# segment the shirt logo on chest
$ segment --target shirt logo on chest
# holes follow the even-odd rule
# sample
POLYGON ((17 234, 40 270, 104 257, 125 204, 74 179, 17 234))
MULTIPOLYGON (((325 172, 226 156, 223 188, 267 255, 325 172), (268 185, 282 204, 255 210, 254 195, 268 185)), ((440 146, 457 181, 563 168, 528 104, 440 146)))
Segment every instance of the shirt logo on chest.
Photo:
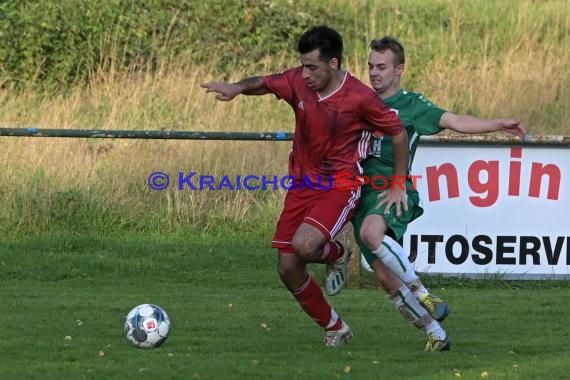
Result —
POLYGON ((302 110, 304 110, 304 103, 305 102, 301 101, 298 103, 298 107, 302 110))

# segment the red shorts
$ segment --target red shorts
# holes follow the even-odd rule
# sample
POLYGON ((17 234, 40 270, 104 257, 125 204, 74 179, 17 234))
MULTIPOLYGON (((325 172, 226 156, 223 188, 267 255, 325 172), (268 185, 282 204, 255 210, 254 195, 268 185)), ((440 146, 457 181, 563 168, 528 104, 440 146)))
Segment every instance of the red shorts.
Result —
POLYGON ((294 253, 291 245, 292 239, 299 226, 303 223, 309 224, 320 230, 327 241, 333 238, 353 216, 360 196, 360 189, 354 190, 331 189, 327 190, 313 190, 309 188, 288 190, 284 204, 284 208, 278 222, 271 246, 278 249, 283 253, 294 253))

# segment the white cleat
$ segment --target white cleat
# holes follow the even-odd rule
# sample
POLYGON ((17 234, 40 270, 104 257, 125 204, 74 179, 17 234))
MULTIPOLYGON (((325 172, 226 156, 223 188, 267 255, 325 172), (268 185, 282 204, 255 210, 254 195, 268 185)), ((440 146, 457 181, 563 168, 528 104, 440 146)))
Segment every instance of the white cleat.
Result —
POLYGON ((342 320, 342 327, 338 330, 331 330, 325 332, 324 342, 325 346, 330 347, 337 347, 347 343, 352 339, 353 335, 351 328, 342 320))
POLYGON ((352 250, 344 245, 345 244, 340 243, 344 250, 344 254, 334 263, 327 265, 327 276, 325 282, 325 289, 328 296, 333 296, 341 292, 341 291, 346 285, 348 278, 348 266, 352 252, 352 250))

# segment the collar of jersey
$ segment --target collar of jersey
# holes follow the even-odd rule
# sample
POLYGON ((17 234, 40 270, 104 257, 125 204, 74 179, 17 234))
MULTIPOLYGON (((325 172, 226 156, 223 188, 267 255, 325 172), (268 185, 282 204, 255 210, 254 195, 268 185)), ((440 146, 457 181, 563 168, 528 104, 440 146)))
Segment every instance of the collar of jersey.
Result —
POLYGON ((325 97, 321 97, 319 93, 317 91, 318 101, 320 102, 325 100, 331 97, 339 91, 341 90, 344 85, 348 77, 348 71, 345 71, 345 75, 341 84, 337 89, 330 94, 325 97))
POLYGON ((401 89, 393 95, 385 99, 384 100, 385 103, 388 104, 392 103, 403 94, 405 90, 401 89))

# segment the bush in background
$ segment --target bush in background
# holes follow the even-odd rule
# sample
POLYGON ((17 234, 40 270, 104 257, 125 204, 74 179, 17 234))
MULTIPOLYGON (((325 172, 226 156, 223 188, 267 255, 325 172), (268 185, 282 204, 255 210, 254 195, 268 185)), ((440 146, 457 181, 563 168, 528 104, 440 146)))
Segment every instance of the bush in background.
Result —
POLYGON ((0 2, 0 73, 5 83, 24 84, 43 82, 60 86, 86 80, 101 71, 124 70, 155 70, 172 61, 187 60, 195 64, 214 65, 222 69, 244 60, 256 62, 290 48, 301 33, 320 19, 334 23, 344 14, 334 12, 328 5, 305 1, 284 3, 268 0, 238 0, 234 1, 216 0, 203 1, 157 0, 141 1, 125 0, 19 0, 0 2))

